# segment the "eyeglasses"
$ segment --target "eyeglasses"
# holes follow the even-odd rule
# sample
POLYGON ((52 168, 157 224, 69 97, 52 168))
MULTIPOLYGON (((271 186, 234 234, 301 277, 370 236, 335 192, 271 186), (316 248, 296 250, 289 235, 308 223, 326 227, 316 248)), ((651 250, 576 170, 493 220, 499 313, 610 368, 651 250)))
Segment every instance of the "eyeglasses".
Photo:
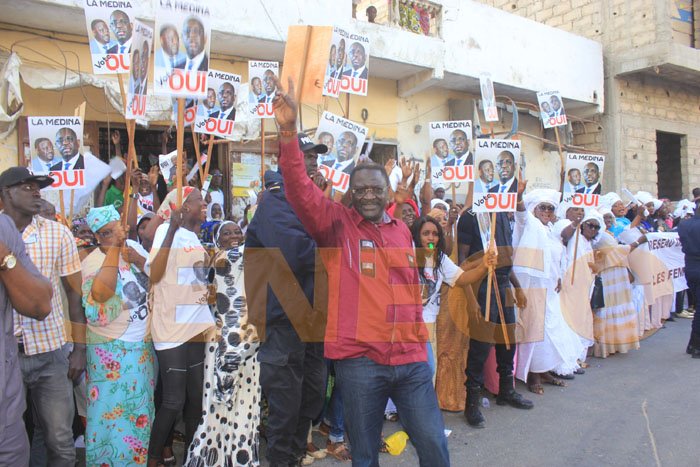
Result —
POLYGON ((590 223, 591 222, 587 222, 583 224, 588 228, 595 230, 600 230, 601 228, 602 227, 598 224, 590 223))
POLYGON ((363 188, 353 188, 351 193, 359 198, 364 198, 370 193, 377 197, 382 196, 385 192, 385 188, 375 187, 367 187, 363 188))
POLYGON ((537 206, 537 208, 541 211, 554 212, 555 210, 554 206, 550 205, 543 205, 545 204, 537 206))

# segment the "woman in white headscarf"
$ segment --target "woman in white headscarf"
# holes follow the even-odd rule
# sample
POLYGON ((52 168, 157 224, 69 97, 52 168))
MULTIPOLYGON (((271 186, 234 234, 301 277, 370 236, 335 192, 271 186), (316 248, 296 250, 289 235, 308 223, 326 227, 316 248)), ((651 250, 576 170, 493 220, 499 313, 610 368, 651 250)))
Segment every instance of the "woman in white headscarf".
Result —
MULTIPOLYGON (((602 282, 604 307, 593 309, 593 325, 594 339, 593 356, 601 358, 605 358, 609 355, 616 353, 627 353, 630 349, 639 349, 639 336, 637 312, 632 299, 632 289, 627 268, 627 258, 629 253, 647 239, 643 236, 631 245, 619 245, 612 233, 606 230, 597 236, 593 244, 596 265, 602 282)), ((605 220, 606 215, 612 216, 612 212, 604 207, 599 210, 605 220)))
POLYGON ((550 371, 569 376, 578 368, 577 359, 582 349, 579 339, 567 325, 561 313, 559 293, 562 281, 562 260, 564 248, 560 239, 552 227, 555 209, 559 205, 560 193, 554 190, 538 189, 523 197, 520 192, 515 221, 513 240, 515 249, 513 270, 527 296, 527 306, 522 315, 522 319, 528 319, 529 323, 524 325, 526 334, 517 348, 518 354, 516 377, 526 382, 530 391, 537 394, 544 394, 542 383, 565 386, 563 381, 553 376, 550 371), (544 337, 537 327, 544 325, 544 337))
POLYGON ((582 368, 589 367, 585 362, 588 348, 594 344, 593 319, 590 299, 596 272, 593 244, 605 228, 605 222, 602 215, 595 209, 586 209, 576 233, 567 244, 566 253, 565 278, 562 289, 562 310, 566 321, 579 337, 583 348, 579 358, 579 363, 582 368))

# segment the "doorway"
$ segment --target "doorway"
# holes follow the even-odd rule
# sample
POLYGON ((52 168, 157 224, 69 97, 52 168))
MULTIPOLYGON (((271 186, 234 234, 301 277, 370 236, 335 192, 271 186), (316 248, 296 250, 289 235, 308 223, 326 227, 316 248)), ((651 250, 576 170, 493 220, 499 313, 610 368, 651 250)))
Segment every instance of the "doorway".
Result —
POLYGON ((657 173, 658 197, 673 200, 678 200, 682 198, 683 176, 681 169, 681 151, 684 135, 656 131, 657 160, 657 173))

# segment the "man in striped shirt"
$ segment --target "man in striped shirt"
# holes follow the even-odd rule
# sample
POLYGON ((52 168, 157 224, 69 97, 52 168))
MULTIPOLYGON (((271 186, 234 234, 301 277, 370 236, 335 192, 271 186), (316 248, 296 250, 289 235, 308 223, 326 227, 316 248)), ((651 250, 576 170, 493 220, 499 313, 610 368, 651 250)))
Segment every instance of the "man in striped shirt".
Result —
POLYGON ((37 321, 15 313, 14 318, 15 331, 19 344, 19 360, 24 382, 29 395, 35 426, 32 448, 32 465, 75 466, 75 454, 72 429, 74 413, 73 382, 78 380, 85 368, 85 318, 81 300, 81 268, 75 242, 69 229, 63 225, 38 216, 41 207, 40 184, 26 167, 13 167, 0 174, 0 198, 3 202, 6 214, 13 220, 23 239, 27 253, 41 274, 50 280, 52 286, 51 313, 44 321, 37 321), (67 298, 74 344, 67 343, 64 313, 61 297, 61 285, 67 298), (45 459, 43 449, 44 444, 46 448, 45 459))

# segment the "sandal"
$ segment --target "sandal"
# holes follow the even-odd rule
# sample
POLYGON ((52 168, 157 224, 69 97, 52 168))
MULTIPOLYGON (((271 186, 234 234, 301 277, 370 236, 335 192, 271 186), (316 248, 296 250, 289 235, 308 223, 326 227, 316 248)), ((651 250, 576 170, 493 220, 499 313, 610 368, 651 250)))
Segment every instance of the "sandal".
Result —
POLYGON ((173 466, 175 466, 177 462, 176 458, 173 454, 173 456, 165 458, 162 459, 162 465, 166 467, 173 466))
POLYGON ((551 376, 549 373, 544 373, 542 374, 541 375, 541 381, 546 384, 549 384, 554 386, 563 387, 567 387, 567 384, 562 380, 556 377, 551 376))
POLYGON ((575 379, 575 376, 573 374, 565 375, 560 375, 554 372, 550 371, 549 373, 552 377, 557 378, 559 378, 565 380, 571 380, 575 379))
POLYGON ((340 442, 334 443, 329 440, 326 447, 326 452, 331 456, 338 460, 343 461, 351 461, 351 455, 349 450, 347 446, 344 442, 340 442))
POLYGON ((588 363, 579 361, 578 363, 580 367, 584 369, 589 368, 590 365, 588 363))
POLYGON ((583 368, 579 368, 575 370, 574 369, 574 374, 578 375, 582 375, 585 374, 585 370, 583 368))
POLYGON ((538 395, 543 395, 544 393, 544 388, 542 384, 538 383, 534 383, 532 384, 528 384, 527 386, 529 391, 538 395))
POLYGON ((328 437, 330 430, 330 426, 325 423, 326 422, 321 422, 318 427, 318 432, 324 437, 328 437))
POLYGON ((312 457, 315 459, 321 459, 326 458, 327 454, 326 450, 320 449, 313 443, 307 443, 307 455, 312 457))

